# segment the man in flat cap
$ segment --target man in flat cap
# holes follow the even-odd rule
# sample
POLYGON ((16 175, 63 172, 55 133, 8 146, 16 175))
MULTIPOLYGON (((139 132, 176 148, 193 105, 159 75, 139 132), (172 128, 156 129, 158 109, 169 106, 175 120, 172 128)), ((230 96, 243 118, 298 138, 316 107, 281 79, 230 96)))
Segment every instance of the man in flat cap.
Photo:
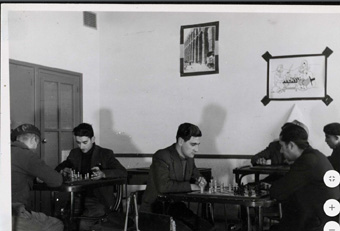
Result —
POLYGON ((56 218, 47 216, 42 213, 31 211, 29 204, 30 191, 34 181, 37 177, 51 187, 57 187, 61 185, 63 180, 62 175, 47 165, 39 157, 35 151, 37 149, 40 139, 40 132, 38 128, 30 124, 22 124, 12 131, 12 136, 15 137, 15 141, 11 145, 11 171, 12 193, 12 231, 24 231, 28 230, 33 231, 63 231, 64 226, 62 222, 56 218))
POLYGON ((330 124, 325 125, 323 130, 325 134, 325 141, 331 149, 333 149, 332 155, 328 157, 329 160, 333 166, 333 167, 336 171, 340 172, 340 123, 330 123, 330 124))

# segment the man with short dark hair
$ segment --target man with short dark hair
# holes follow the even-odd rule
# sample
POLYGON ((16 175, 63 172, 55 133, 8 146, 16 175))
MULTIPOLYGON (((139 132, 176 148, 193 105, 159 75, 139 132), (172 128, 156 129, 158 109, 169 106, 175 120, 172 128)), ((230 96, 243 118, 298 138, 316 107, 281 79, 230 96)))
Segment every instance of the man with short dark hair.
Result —
POLYGON ((329 170, 333 170, 332 165, 323 154, 309 145, 307 131, 302 127, 298 125, 290 123, 286 123, 282 128, 280 135, 281 150, 287 160, 293 162, 288 173, 283 177, 272 184, 270 191, 270 195, 282 203, 283 216, 280 222, 277 226, 273 226, 270 230, 281 231, 293 230, 296 231, 322 231, 324 226, 327 221, 332 219, 325 214, 323 207, 324 203, 329 199, 340 199, 339 187, 331 188, 327 187, 323 180, 324 174, 329 170))
MULTIPOLYGON (((127 177, 127 172, 126 170, 115 157, 113 151, 109 149, 103 148, 95 144, 95 138, 92 126, 86 123, 82 123, 73 129, 74 138, 79 148, 72 149, 66 160, 57 166, 56 170, 61 172, 64 174, 71 174, 72 169, 73 170, 84 178, 88 173, 88 175, 92 174, 91 180, 97 180, 108 177, 127 177)), ((103 216, 111 211, 112 206, 114 202, 114 189, 111 187, 102 187, 91 190, 87 190, 84 196, 85 198, 83 216, 90 217, 98 217, 103 216)), ((92 230, 96 222, 96 220, 81 219, 79 227, 80 230, 92 230)))
MULTIPOLYGON (((199 184, 206 184, 205 180, 200 174, 194 163, 194 155, 198 152, 198 148, 202 134, 199 128, 195 125, 188 123, 184 123, 179 126, 176 137, 176 143, 164 149, 158 150, 153 156, 146 190, 144 193, 140 210, 142 212, 162 213, 162 203, 157 200, 158 194, 177 192, 187 192, 200 189, 199 184)), ((184 203, 181 202, 177 203, 171 203, 168 208, 168 214, 175 219, 177 230, 186 230, 205 231, 212 230, 213 226, 207 221, 199 217, 186 207, 184 203)))
POLYGON ((325 134, 325 141, 331 149, 333 149, 332 155, 328 157, 328 158, 331 163, 336 171, 340 172, 340 123, 330 123, 330 124, 325 125, 323 130, 325 134))
POLYGON ((47 216, 42 213, 31 211, 29 204, 30 191, 33 185, 33 181, 37 178, 44 182, 51 187, 59 187, 62 183, 62 176, 50 167, 45 164, 34 151, 37 149, 40 139, 40 132, 38 128, 30 124, 22 124, 12 131, 12 134, 15 140, 11 145, 11 162, 12 196, 12 208, 13 218, 12 216, 13 231, 24 231, 28 230, 33 231, 63 231, 64 226, 62 222, 56 218, 47 216))

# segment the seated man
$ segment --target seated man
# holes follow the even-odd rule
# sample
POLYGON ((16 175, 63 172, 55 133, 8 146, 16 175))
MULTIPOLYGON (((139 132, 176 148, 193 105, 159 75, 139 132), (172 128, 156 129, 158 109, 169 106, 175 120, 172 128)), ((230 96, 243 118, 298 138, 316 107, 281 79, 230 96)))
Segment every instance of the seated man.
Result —
POLYGON ((42 213, 31 211, 29 205, 30 190, 33 185, 33 181, 38 178, 49 186, 52 187, 59 187, 62 183, 62 175, 57 172, 45 164, 34 151, 36 150, 40 140, 40 132, 38 128, 30 124, 22 124, 12 131, 12 134, 15 140, 11 145, 11 170, 12 192, 12 231, 23 231, 27 230, 42 231, 48 230, 51 231, 63 231, 64 227, 63 223, 56 218, 47 216, 42 213))
MULTIPOLYGON (((198 127, 189 123, 184 123, 179 126, 176 137, 176 143, 164 149, 158 150, 153 156, 152 164, 151 164, 148 183, 142 199, 140 210, 142 212, 162 213, 162 203, 157 200, 158 195, 163 193, 180 192, 189 192, 193 190, 199 190, 199 180, 202 184, 206 184, 205 179, 201 177, 199 172, 194 163, 194 156, 198 149, 198 148, 202 134, 198 127), (196 180, 197 184, 194 183, 196 180)), ((177 230, 190 230, 198 231, 200 230, 205 231, 212 230, 213 226, 207 221, 199 217, 186 207, 185 203, 179 202, 181 203, 171 203, 168 208, 168 215, 172 216, 176 222, 176 226, 177 230)))
MULTIPOLYGON (((67 159, 56 167, 56 170, 69 175, 73 170, 84 177, 88 174, 93 173, 91 180, 97 180, 108 177, 127 177, 127 172, 126 170, 115 157, 112 150, 103 148, 95 144, 95 139, 93 129, 91 125, 83 122, 73 129, 74 138, 79 148, 72 149, 67 159)), ((114 202, 113 193, 113 187, 102 187, 91 190, 87 190, 84 196, 84 209, 83 216, 92 217, 99 217, 104 215, 109 212, 114 202)), ((80 221, 79 230, 92 230, 91 227, 97 222, 94 220, 88 220, 84 219, 80 221)))
POLYGON ((325 134, 325 140, 329 147, 334 150, 333 151, 332 154, 328 158, 332 165, 334 169, 335 170, 339 172, 340 172, 340 124, 338 123, 331 123, 327 125, 326 125, 323 130, 325 134))
POLYGON ((329 199, 339 199, 340 195, 339 188, 330 188, 326 186, 323 180, 324 174, 329 170, 333 169, 332 165, 323 154, 309 145, 307 131, 300 126, 292 123, 286 123, 282 128, 280 135, 280 142, 283 154, 287 160, 293 162, 288 173, 280 179, 274 182, 270 189, 270 195, 282 203, 283 216, 279 224, 271 228, 272 231, 285 231, 289 230, 300 231, 322 231, 324 226, 331 218, 326 215, 323 209, 324 203, 329 199))

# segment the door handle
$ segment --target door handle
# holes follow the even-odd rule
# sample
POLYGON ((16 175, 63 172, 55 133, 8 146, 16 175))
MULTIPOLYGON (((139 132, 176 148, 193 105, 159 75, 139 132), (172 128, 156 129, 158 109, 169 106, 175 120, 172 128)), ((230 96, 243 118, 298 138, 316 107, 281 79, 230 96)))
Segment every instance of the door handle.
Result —
POLYGON ((47 143, 47 139, 46 138, 42 140, 42 143, 47 143))

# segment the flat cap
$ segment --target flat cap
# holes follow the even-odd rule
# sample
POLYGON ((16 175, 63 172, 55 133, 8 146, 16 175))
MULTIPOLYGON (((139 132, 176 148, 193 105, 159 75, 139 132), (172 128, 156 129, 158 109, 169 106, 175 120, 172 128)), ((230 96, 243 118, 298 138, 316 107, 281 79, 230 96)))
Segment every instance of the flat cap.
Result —
POLYGON ((23 124, 19 126, 12 131, 11 137, 15 138, 20 135, 24 134, 28 134, 29 133, 37 135, 39 138, 41 135, 41 133, 39 129, 33 125, 31 124, 23 124))
POLYGON ((327 124, 326 127, 325 125, 323 130, 325 134, 331 135, 335 135, 340 136, 340 123, 329 123, 331 124, 327 124))
POLYGON ((309 135, 309 130, 307 126, 301 122, 297 120, 293 120, 292 122, 288 122, 283 125, 282 128, 282 129, 287 126, 290 125, 296 125, 302 128, 306 131, 307 135, 309 135))

